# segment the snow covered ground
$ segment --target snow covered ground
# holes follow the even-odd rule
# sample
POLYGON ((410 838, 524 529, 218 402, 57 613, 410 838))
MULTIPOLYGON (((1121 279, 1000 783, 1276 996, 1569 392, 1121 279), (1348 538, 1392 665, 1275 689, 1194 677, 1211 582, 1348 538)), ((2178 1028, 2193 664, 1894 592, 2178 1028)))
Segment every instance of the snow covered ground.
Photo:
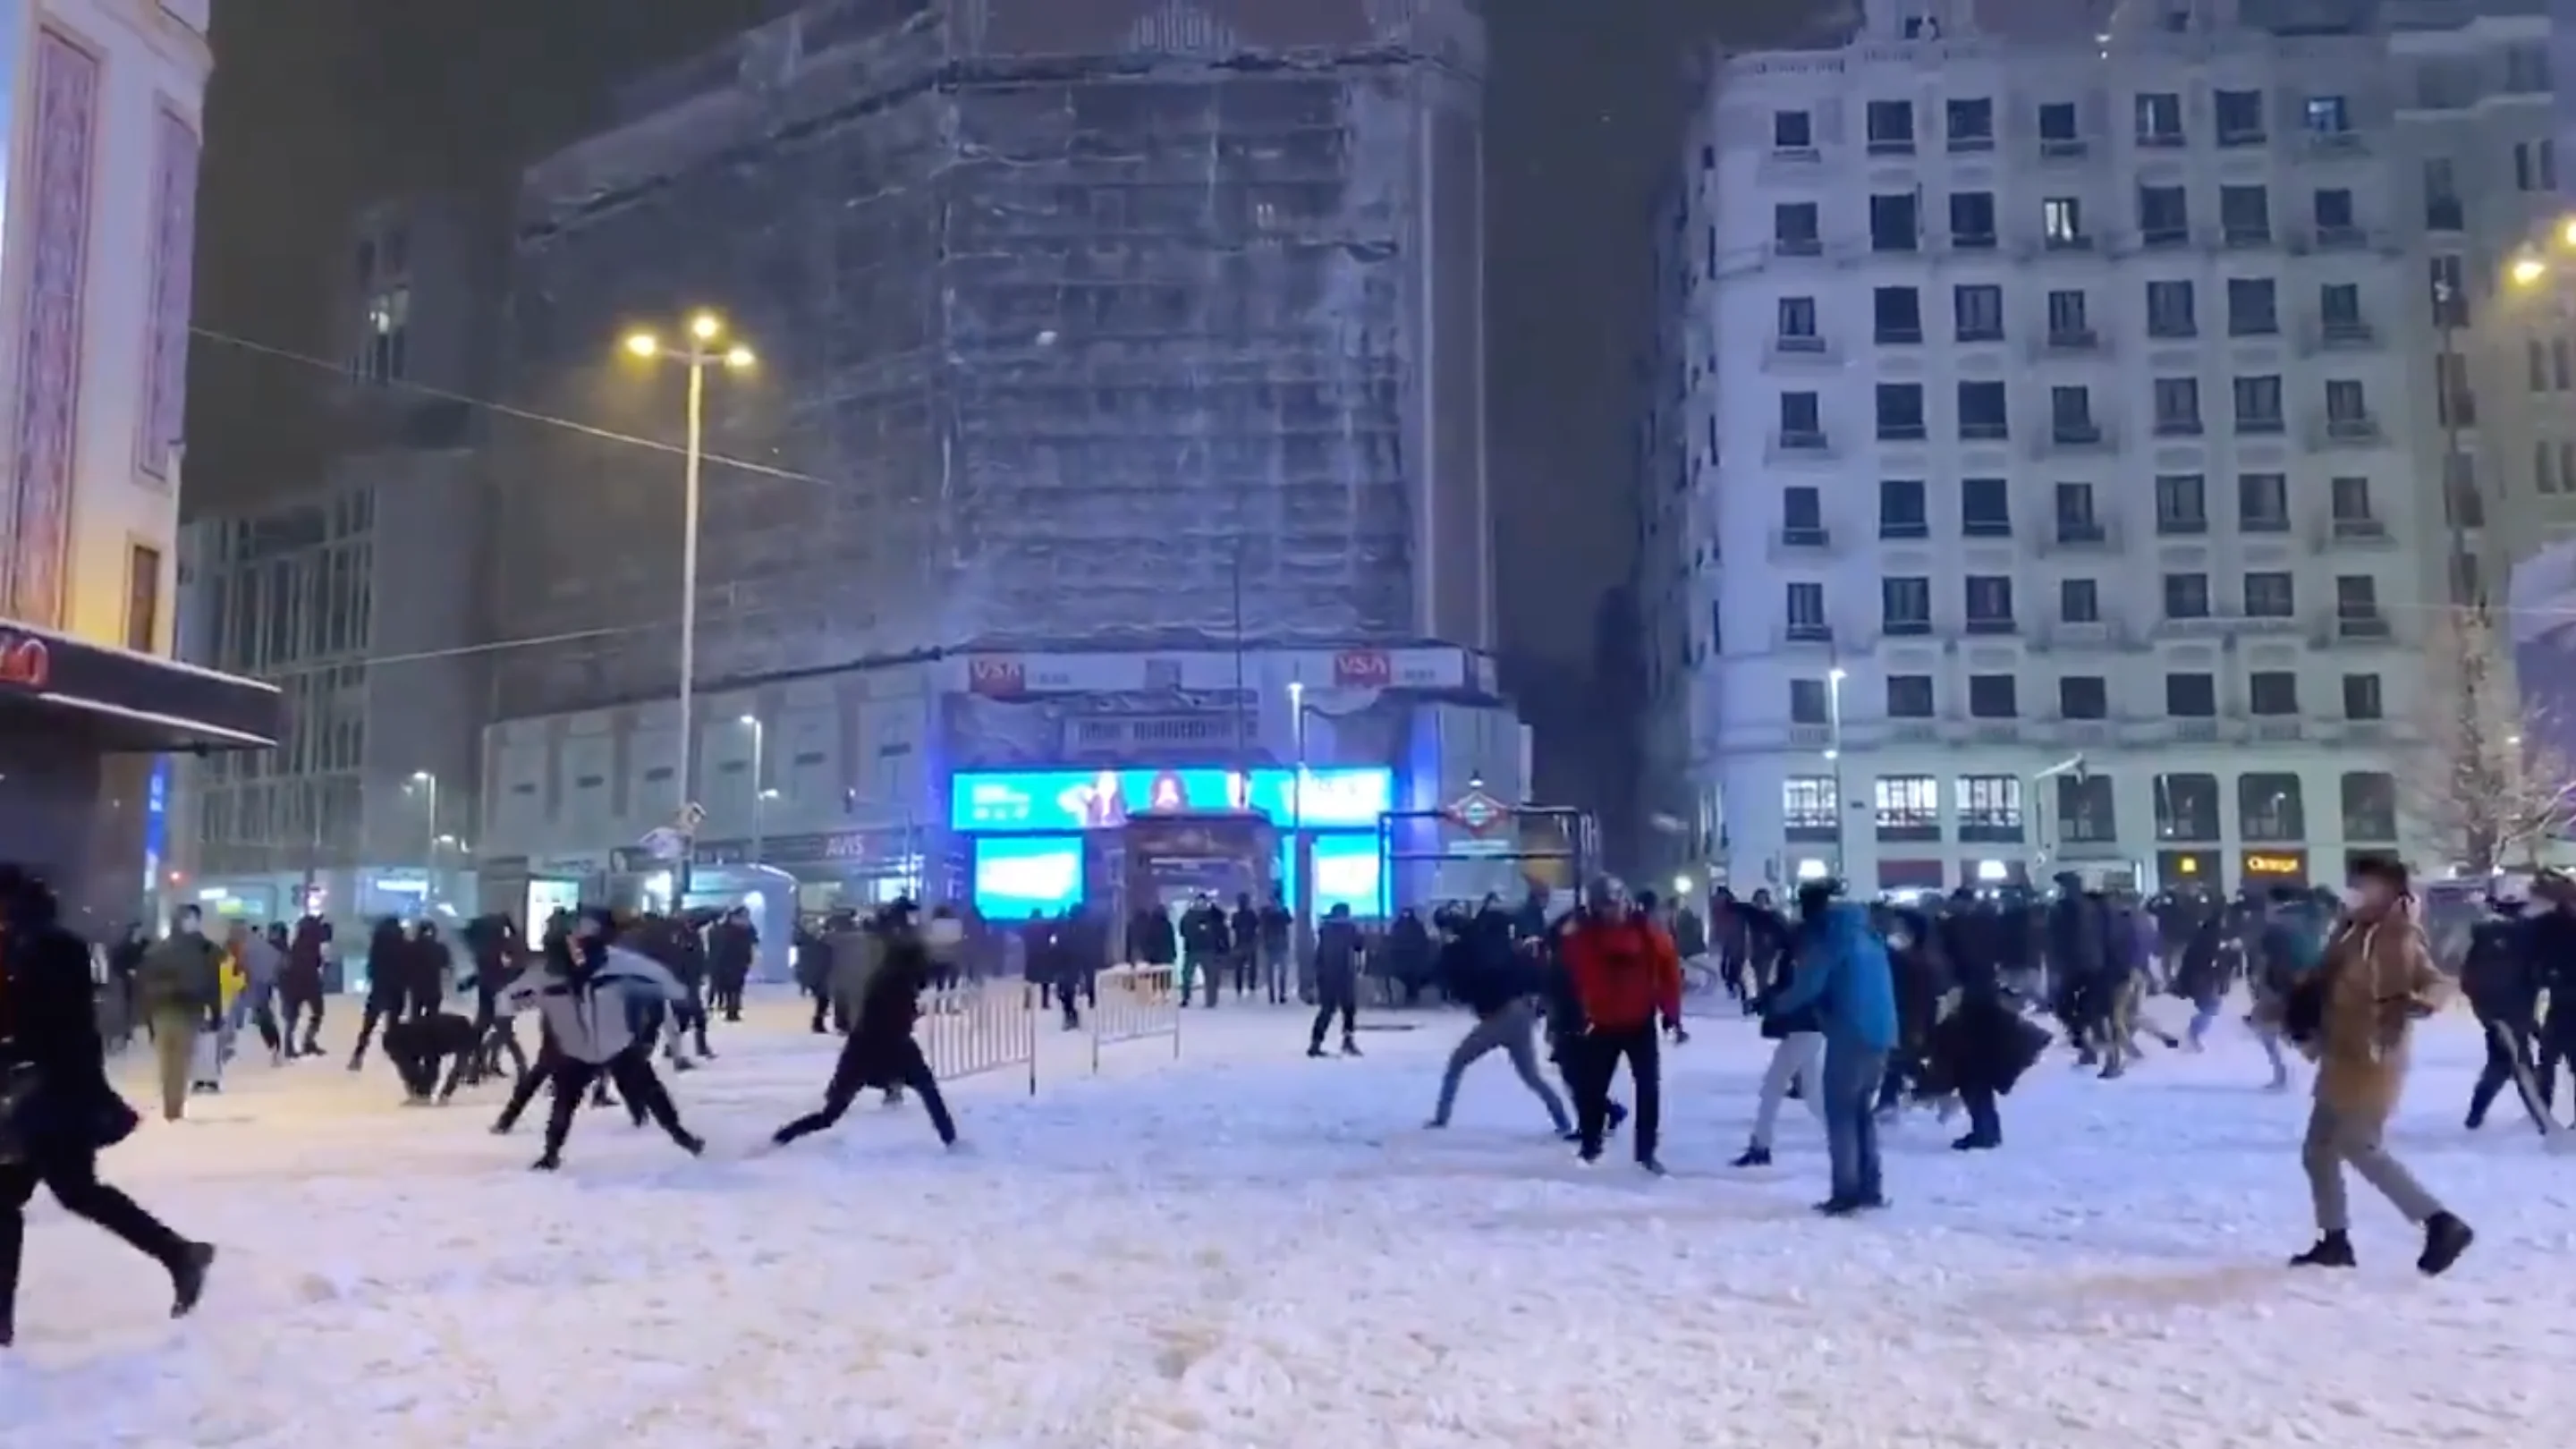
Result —
POLYGON ((32 1231, 18 1361, 0 1368, 0 1447, 304 1449, 1088 1449, 1279 1446, 1301 1449, 1711 1449, 1726 1445, 2129 1446, 2559 1444, 2576 1406, 2576 1156, 2548 1156, 2509 1106, 2476 1138, 2457 1123, 2478 1048, 2463 1020, 2429 1029, 2395 1146, 2482 1234, 2452 1277, 2419 1280, 2414 1235, 2357 1183, 2359 1273, 2297 1277, 2278 1265, 2311 1236, 2295 1148, 2306 1100, 2260 1094, 2261 1061, 2239 1037, 2196 1059, 2159 1052, 2124 1082, 2098 1083, 2052 1059, 2007 1106, 2007 1150, 1959 1157, 1927 1116, 1890 1138, 1891 1212, 1842 1223, 1812 1218, 1824 1165, 1815 1127, 1792 1107, 1775 1173, 1730 1174, 1762 1048, 1746 1027, 1713 1023, 1669 1059, 1668 1181, 1572 1165, 1499 1059, 1477 1068, 1449 1132, 1421 1128, 1454 1019, 1365 1036, 1366 1061, 1304 1061, 1301 1019, 1235 1007, 1191 1016, 1187 1053, 1132 1043, 1095 1082, 1075 1040, 1047 1034, 1049 1086, 970 1082, 954 1094, 971 1153, 943 1155, 917 1111, 862 1108, 837 1133, 772 1157, 742 1150, 811 1099, 826 1071, 825 1046, 782 1025, 734 1028, 720 1063, 677 1082, 684 1109, 719 1153, 692 1163, 613 1113, 585 1114, 560 1176, 527 1173, 533 1139, 489 1137, 490 1093, 446 1111, 397 1109, 389 1069, 249 1069, 200 1123, 149 1128, 107 1160, 112 1177, 224 1253, 202 1314, 174 1327, 157 1273, 45 1204, 32 1231))

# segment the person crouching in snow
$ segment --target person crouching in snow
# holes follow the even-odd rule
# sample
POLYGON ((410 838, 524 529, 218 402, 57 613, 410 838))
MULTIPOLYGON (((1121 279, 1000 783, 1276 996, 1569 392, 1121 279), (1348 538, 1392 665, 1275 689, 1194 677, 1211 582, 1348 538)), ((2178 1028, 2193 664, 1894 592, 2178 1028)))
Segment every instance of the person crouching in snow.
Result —
POLYGON ((431 1016, 408 1018, 386 1025, 380 1040, 384 1054, 394 1065, 405 1086, 407 1105, 425 1105, 434 1100, 442 1105, 451 1100, 478 1060, 483 1034, 474 1018, 443 1010, 431 1016), (442 1085, 438 1070, 443 1059, 454 1062, 442 1085))
POLYGON ((1831 1168, 1831 1192, 1817 1210, 1833 1217, 1884 1206, 1875 1106, 1899 1032, 1892 967, 1887 952, 1859 905, 1833 901, 1822 890, 1801 890, 1802 906, 1820 914, 1821 927, 1800 931, 1796 972, 1785 989, 1771 1000, 1768 1010, 1785 1015, 1811 1009, 1826 1041, 1821 1086, 1831 1168))
POLYGON ((1623 1058, 1635 1085, 1634 1149, 1637 1165, 1656 1175, 1664 1171, 1657 1155, 1660 1114, 1659 1020, 1679 1037, 1682 975, 1673 943, 1646 915, 1625 909, 1612 882, 1604 878, 1590 884, 1583 913, 1563 932, 1561 947, 1586 1026, 1574 1049, 1584 1080, 1577 1099, 1580 1161, 1597 1162, 1608 1123, 1609 1087, 1623 1058))
POLYGON ((771 1139, 779 1147, 837 1124, 864 1089, 910 1087, 919 1096, 942 1143, 953 1147, 959 1138, 938 1084, 914 1034, 921 1012, 920 995, 930 984, 935 967, 931 949, 913 923, 913 905, 898 901, 881 916, 878 927, 878 959, 866 979, 853 1022, 826 1089, 823 1107, 780 1128, 771 1139))
POLYGON ((528 973, 512 986, 512 998, 536 1009, 557 1052, 551 1070, 553 1091, 542 1154, 533 1167, 550 1171, 559 1167, 561 1150, 584 1095, 605 1076, 630 1103, 638 1103, 684 1152, 701 1154, 706 1143, 683 1127, 674 1104, 645 1057, 652 1043, 636 1038, 636 1021, 648 1004, 667 1006, 684 996, 684 988, 665 968, 638 954, 610 944, 610 923, 603 912, 585 912, 568 936, 549 941, 542 968, 528 973))
POLYGON ((2322 965, 2283 1002, 2283 1035, 2319 1062, 2314 1104, 2300 1154, 2320 1237, 2314 1246, 2290 1260, 2294 1267, 2354 1267, 2343 1169, 2348 1164, 2425 1234, 2417 1268, 2428 1276, 2446 1272, 2473 1242, 2473 1231, 2429 1193, 2383 1146, 2384 1129, 2402 1094, 2413 1022, 2438 1010, 2450 982, 2433 966, 2424 934, 2416 919, 2404 865, 2395 861, 2371 860, 2358 867, 2349 913, 2325 946, 2322 965))

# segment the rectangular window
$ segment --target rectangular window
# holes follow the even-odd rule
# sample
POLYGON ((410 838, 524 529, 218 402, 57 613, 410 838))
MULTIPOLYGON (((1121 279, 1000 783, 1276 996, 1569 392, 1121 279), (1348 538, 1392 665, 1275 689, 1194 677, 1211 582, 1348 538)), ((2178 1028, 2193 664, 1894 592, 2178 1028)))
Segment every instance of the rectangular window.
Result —
POLYGON ((1960 284, 1954 288, 1954 339, 1962 343, 2000 341, 2004 336, 2002 288, 1995 284, 1960 284))
POLYGON ((1922 200, 1916 192, 1872 194, 1869 203, 1869 219, 1872 251, 1884 253, 1917 251, 1921 237, 1920 213, 1922 200))
POLYGON ((1975 775, 1959 777, 1956 782, 1958 822, 1963 840, 1971 841, 2016 838, 2023 827, 2022 779, 2013 775, 1975 775))
POLYGON ((1833 718, 1833 702, 1827 679, 1801 678, 1789 680, 1789 706, 1791 723, 1801 725, 1822 725, 1831 723, 1833 718))
POLYGON ((2267 126, 2263 93, 2255 90, 2221 90, 2215 92, 2213 99, 2214 118, 2218 146, 2231 148, 2261 145, 2266 141, 2267 126))
POLYGON ((2053 249, 2075 249, 2089 246, 2089 239, 2084 229, 2081 200, 2071 197, 2046 198, 2042 204, 2043 236, 2045 245, 2053 249))
POLYGON ((2236 337, 2273 336, 2279 332, 2277 288, 2272 278, 2228 278, 2226 285, 2229 335, 2236 337))
POLYGON ((1930 582, 1926 576, 1893 576, 1882 579, 1882 632, 1892 636, 1921 636, 1929 633, 1931 628, 1930 582))
POLYGON ((2017 681, 2013 674, 1973 674, 1968 677, 1969 716, 1974 719, 1993 720, 2008 720, 2018 718, 2017 681))
POLYGON ((2232 380, 2231 389, 2235 431, 2241 434, 2266 435, 2282 433, 2285 425, 2282 407, 2281 378, 2277 374, 2239 377, 2232 380))
POLYGON ((1891 719, 1930 720, 1935 714, 1935 684, 1931 675, 1889 675, 1886 682, 1886 712, 1891 719))
POLYGON ((1879 486, 1879 534, 1882 539, 1920 539, 1928 536, 1925 483, 1918 479, 1883 479, 1879 486))
POLYGON ((2271 231, 2267 190, 2263 185, 2248 184, 2244 185, 2223 185, 2220 189, 2220 221, 2223 241, 2226 245, 2239 247, 2263 245, 2270 241, 2271 231))
POLYGON ((1882 155, 1909 154, 1915 149, 1915 123, 1912 103, 1904 100, 1875 100, 1867 103, 1865 114, 1866 142, 1869 153, 1882 155))
POLYGON ((2176 147, 2185 143, 2182 96, 2175 93, 2140 93, 2135 98, 2135 140, 2142 147, 2176 147))
POLYGON ((1782 255, 1799 256, 1819 255, 1822 251, 1819 205, 1811 201, 1775 203, 1773 249, 1782 255))
POLYGON ((1965 625, 1971 633, 2009 633, 2014 627, 2012 578, 2002 575, 1967 575, 1963 582, 1965 625))
POLYGON ((1923 341, 1923 322, 1919 291, 1911 286, 1876 287, 1873 294, 1874 340, 1883 344, 1911 344, 1923 341))
POLYGON ((2076 625, 2100 623, 2099 581, 2088 578, 2061 579, 2059 586, 2059 618, 2062 623, 2076 625))
POLYGON ((2149 336, 2162 339, 2187 339, 2197 336, 2194 287, 2190 280, 2159 280, 2146 283, 2146 308, 2149 336))
POLYGON ((1818 339, 1818 317, 1815 298, 1806 296, 1787 296, 1779 299, 1777 310, 1777 336, 1785 344, 1818 339))
POLYGON ((2202 432, 2198 379, 2186 376, 2153 379, 2152 388, 2155 432, 2160 436, 2173 437, 2197 436, 2202 432))
POLYGON ((1874 783, 1874 814, 1876 827, 1882 831, 1913 832, 1937 830, 1939 823, 1937 780, 1931 776, 1878 776, 1874 783))
POLYGON ((1974 477, 1961 480, 1962 511, 1961 520, 1963 536, 1971 538, 2007 538, 2013 533, 2007 479, 1992 477, 1974 477))
POLYGON ((1805 834, 1832 833, 1837 829, 1838 814, 1835 782, 1832 776, 1794 776, 1783 779, 1782 801, 1784 824, 1788 830, 1805 834))
POLYGON ((1949 228, 1952 245, 1960 250, 1991 250, 1997 245, 1997 215, 1994 194, 1986 191, 1953 192, 1948 199, 1949 228))
POLYGON ((2252 533, 2285 533, 2290 526, 2286 489, 2286 476, 2279 473, 2260 472, 2238 474, 2238 523, 2241 531, 2252 533))
POLYGON ((2053 346, 2079 345, 2091 338, 2086 294, 2080 290, 2055 290, 2047 293, 2046 306, 2048 337, 2053 346))
POLYGON ((1970 152, 1992 150, 1995 138, 1993 101, 1988 97, 1947 100, 1945 108, 1945 127, 1948 149, 1954 152, 1970 152))
POLYGON ((2248 708, 2253 715, 2267 717, 2295 716, 2299 714, 2297 674, 2291 671, 2256 670, 2248 674, 2248 708))
POLYGON ((2066 720, 2101 720, 2108 718, 2108 695, 2106 678, 2099 676, 2064 676, 2059 681, 2059 714, 2066 720))
POLYGON ((2163 536, 2197 536, 2208 531, 2205 479, 2201 474, 2163 474, 2154 479, 2157 532, 2163 536))
POLYGON ((160 550, 136 543, 129 551, 124 643, 126 648, 143 653, 157 653, 160 596, 163 559, 160 550))
POLYGON ((2211 617, 2211 603, 2208 575, 2198 572, 2179 572, 2162 575, 2163 616, 2170 620, 2196 620, 2211 617))
POLYGON ((2295 589, 2292 575, 2284 571, 2255 571, 2244 574, 2243 583, 2245 615, 2250 618, 2283 619, 2293 617, 2295 610, 2295 589))
POLYGON ((1802 110, 1785 110, 1773 112, 1773 149, 1784 151, 1800 151, 1812 149, 1814 145, 1812 119, 1809 112, 1802 110))
POLYGON ((2342 675, 2341 690, 2344 717, 2349 721, 2366 722, 2378 721, 2384 718, 2380 675, 2368 673, 2342 675))
POLYGON ((2213 718, 2217 712, 2215 678, 2209 673, 2183 672, 2166 674, 2166 713, 2171 718, 2213 718))

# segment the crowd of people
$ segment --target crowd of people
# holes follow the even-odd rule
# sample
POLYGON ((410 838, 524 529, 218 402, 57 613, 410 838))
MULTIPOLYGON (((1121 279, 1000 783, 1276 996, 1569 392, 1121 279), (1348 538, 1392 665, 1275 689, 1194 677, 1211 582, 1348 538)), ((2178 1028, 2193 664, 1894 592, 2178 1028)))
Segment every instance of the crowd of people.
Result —
MULTIPOLYGON (((1363 973, 1395 978, 1383 957, 1407 951, 1403 980, 1465 1008, 1472 1022, 1447 1061, 1429 1126, 1447 1126, 1465 1070, 1499 1050, 1582 1163, 1597 1163, 1622 1130, 1641 1169, 1660 1175, 1662 1044, 1685 1042, 1686 962, 1698 965, 1773 1044, 1738 1168, 1767 1167, 1783 1104, 1800 1099, 1825 1128, 1831 1186, 1818 1211, 1839 1218, 1889 1206, 1877 1138, 1880 1121, 1914 1101, 1964 1109, 1963 1153, 2002 1147, 2001 1100, 2056 1041, 2111 1080, 2138 1058, 2140 1033, 2196 1051, 2240 984, 2281 1091, 2293 1048, 2318 1062, 2316 1098, 2301 1151, 2319 1237, 2295 1265, 2351 1266, 2345 1169, 2358 1173, 2422 1230, 2421 1271, 2445 1272, 2471 1244, 2473 1232, 2388 1154, 2383 1135, 2403 1085, 2410 1028, 2447 993, 2402 866, 2369 864, 2340 902, 2311 892, 2121 902, 2061 876, 2051 897, 1977 895, 1862 905, 1825 881, 1801 885, 1790 908, 1716 892, 1707 913, 1598 880, 1562 915, 1542 896, 1406 913, 1375 934, 1338 908, 1295 950, 1284 905, 1202 901, 1128 921, 1117 945, 1144 965, 1172 965, 1181 1001, 1212 1005, 1221 989, 1314 1006, 1308 1055, 1358 1055, 1355 1013, 1363 973), (2190 1025, 2169 1036, 2139 1007, 2159 991, 2190 1003, 2190 1025), (1542 1037, 1564 1094, 1539 1066, 1542 1037)), ((62 927, 43 884, 0 866, 0 1346, 10 1342, 26 1202, 37 1187, 168 1267, 180 1315, 202 1297, 214 1250, 178 1234, 96 1177, 97 1157, 137 1125, 103 1067, 110 1042, 148 1036, 165 1117, 221 1086, 222 1059, 253 1033, 279 1065, 317 1058, 335 942, 320 918, 213 933, 191 907, 157 940, 136 933, 107 951, 103 1012, 87 944, 62 927)), ((451 944, 431 922, 378 921, 369 936, 352 1072, 379 1043, 411 1103, 444 1102, 478 1081, 511 1083, 492 1130, 504 1134, 551 1087, 537 1170, 555 1170, 582 1105, 619 1106, 690 1154, 702 1153, 656 1063, 682 1073, 711 1058, 710 1020, 738 1020, 760 941, 745 912, 626 915, 561 911, 529 942, 505 916, 468 921, 451 944), (521 1016, 538 1025, 533 1056, 516 1034, 521 1016)), ((844 1038, 818 1108, 770 1134, 778 1147, 834 1125, 866 1091, 919 1099, 943 1144, 958 1143, 956 1126, 916 1034, 925 993, 991 969, 990 943, 1075 1025, 1112 953, 1108 924, 1079 910, 993 932, 959 910, 895 903, 866 916, 844 912, 797 936, 797 978, 814 999, 812 1029, 844 1038)), ((2528 895, 2507 886, 2468 933, 2459 979, 2490 1036, 2489 1060, 2467 1107, 2472 1129, 2512 1084, 2540 1130, 2554 1133, 2558 1067, 2576 1083, 2576 882, 2544 875, 2528 895)))

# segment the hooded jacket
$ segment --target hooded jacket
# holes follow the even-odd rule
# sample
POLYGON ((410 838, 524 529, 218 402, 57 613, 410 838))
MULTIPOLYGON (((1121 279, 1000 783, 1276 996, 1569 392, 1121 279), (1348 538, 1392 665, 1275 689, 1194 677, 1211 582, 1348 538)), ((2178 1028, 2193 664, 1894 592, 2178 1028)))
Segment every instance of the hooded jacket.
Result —
MULTIPOLYGON (((641 954, 619 946, 603 947, 596 966, 550 957, 541 968, 531 969, 509 988, 505 998, 513 1011, 534 1010, 558 1050, 575 1061, 604 1066, 636 1043, 636 1024, 650 1005, 685 1001, 686 989, 667 969, 641 954)), ((580 943, 570 943, 570 950, 579 952, 580 943)))
POLYGON ((1870 928, 1862 908, 1842 902, 1828 907, 1817 928, 1803 935, 1796 975, 1770 1005, 1773 1012, 1788 1013, 1812 1006, 1829 1046, 1858 1047, 1874 1051, 1891 1051, 1898 1041, 1898 1018, 1892 969, 1886 948, 1870 928))

